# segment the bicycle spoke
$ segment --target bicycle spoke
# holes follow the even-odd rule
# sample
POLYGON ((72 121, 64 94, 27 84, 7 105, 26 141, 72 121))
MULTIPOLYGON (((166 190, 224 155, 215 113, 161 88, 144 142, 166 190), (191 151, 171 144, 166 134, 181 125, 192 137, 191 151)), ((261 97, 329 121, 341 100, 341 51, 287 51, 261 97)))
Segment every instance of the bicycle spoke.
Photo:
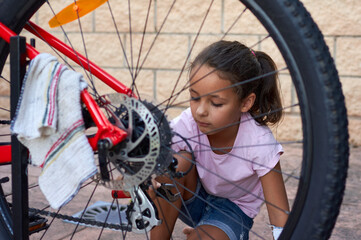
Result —
MULTIPOLYGON (((121 231, 122 231, 122 235, 123 239, 125 239, 127 234, 127 231, 122 228, 121 231)), ((120 211, 118 211, 118 215, 120 224, 122 224, 123 220, 121 216, 120 211)), ((120 209, 119 204, 119 203, 118 199, 114 199, 116 200, 116 205, 117 209, 120 209)), ((128 221, 128 226, 126 228, 127 230, 129 226, 130 228, 130 224, 128 221)), ((123 219, 126 220, 128 219, 123 219)))
POLYGON ((128 17, 129 27, 130 47, 131 63, 131 71, 133 74, 134 76, 134 69, 133 52, 133 43, 132 26, 132 22, 131 11, 131 7, 130 0, 128 0, 128 17))
MULTIPOLYGON (((75 49, 67 33, 63 27, 64 26, 60 26, 61 29, 66 39, 70 46, 73 50, 74 53, 76 54, 77 60, 80 64, 82 68, 84 73, 87 77, 87 79, 92 79, 91 73, 90 76, 86 70, 87 69, 82 63, 79 58, 78 54, 77 54, 75 49)), ((54 10, 49 1, 46 1, 48 6, 49 6, 51 13, 52 11, 53 16, 56 16, 56 14, 54 10)), ((91 86, 93 91, 96 92, 95 86, 93 82, 91 81, 92 86, 91 86)), ((71 65, 63 58, 62 58, 64 62, 66 62, 69 67, 71 65)), ((89 72, 90 70, 89 66, 88 65, 89 72)), ((87 63, 89 64, 89 62, 87 63)))
POLYGON ((5 81, 9 83, 10 85, 10 81, 4 77, 0 75, 0 78, 5 81))
MULTIPOLYGON (((92 196, 93 197, 95 192, 97 188, 99 183, 97 182, 87 202, 84 208, 84 209, 81 214, 80 219, 83 219, 84 214, 89 205, 91 200, 92 200, 92 196)), ((78 229, 80 222, 78 222, 70 238, 70 239, 74 239, 73 238, 75 234, 77 229, 78 229)))
MULTIPOLYGON (((135 73, 139 72, 138 71, 139 66, 142 52, 144 42, 145 38, 146 31, 149 17, 151 6, 152 4, 152 0, 149 0, 149 2, 147 12, 146 19, 145 19, 143 31, 140 45, 139 50, 137 61, 136 67, 135 69, 135 73)), ((135 82, 131 83, 134 84, 134 83, 135 82)))
MULTIPOLYGON (((249 148, 260 147, 273 145, 282 144, 280 145, 298 144, 303 144, 303 141, 299 140, 300 141, 283 141, 275 143, 271 143, 254 145, 246 145, 238 146, 226 147, 216 148, 208 146, 211 149, 204 150, 206 149, 198 150, 193 150, 193 152, 206 152, 211 150, 214 151, 222 151, 227 152, 232 149, 249 148)), ((188 139, 189 141, 189 138, 188 139)))
MULTIPOLYGON (((112 209, 112 207, 115 201, 115 199, 113 199, 113 200, 108 211, 105 219, 103 224, 101 228, 101 230, 98 237, 98 240, 100 240, 101 237, 104 229, 105 227, 105 225, 109 217, 110 213, 112 209)), ((121 220, 120 223, 121 225, 121 220)))
POLYGON ((149 54, 153 47, 160 33, 164 26, 164 25, 168 18, 175 4, 176 0, 173 0, 173 1, 162 23, 153 40, 139 68, 135 75, 138 76, 139 74, 139 73, 143 67, 143 66, 147 59, 149 54))
MULTIPOLYGON (((241 10, 241 12, 229 27, 225 32, 221 39, 219 40, 223 40, 228 34, 236 24, 241 18, 248 8, 244 8, 242 12, 241 10)), ((222 8, 224 8, 224 2, 222 2, 222 8)), ((222 12, 223 14, 223 11, 222 12)))
MULTIPOLYGON (((53 223, 56 218, 56 214, 57 216, 58 215, 61 209, 61 207, 56 213, 55 217, 54 215, 52 218, 49 224, 50 225, 53 223)), ((40 238, 40 240, 42 240, 43 239, 45 235, 48 231, 49 228, 46 228, 40 238)), ((43 208, 42 210, 44 210, 49 207, 45 207, 47 208, 43 208)))
MULTIPOLYGON (((251 121, 251 119, 257 120, 255 119, 260 118, 261 118, 267 115, 267 113, 263 113, 265 114, 260 114, 256 116, 254 116, 250 119, 246 120, 242 120, 231 123, 220 128, 215 129, 207 132, 198 134, 187 138, 187 140, 188 140, 199 137, 200 136, 210 134, 216 131, 222 130, 227 128, 230 127, 237 125, 244 122, 251 121)), ((277 109, 271 112, 276 112, 281 111, 298 106, 300 105, 297 103, 295 104, 281 108, 282 109, 277 109)), ((172 143, 178 143, 179 141, 172 143)))
MULTIPOLYGON (((40 37, 44 43, 46 43, 59 58, 66 64, 67 64, 67 68, 68 67, 74 71, 75 71, 75 70, 62 55, 63 54, 60 54, 58 50, 57 50, 46 41, 41 35, 32 25, 31 23, 30 25, 28 21, 26 24, 26 25, 30 27, 33 31, 37 33, 38 37, 39 35, 40 37)), ((75 52, 74 48, 73 51, 75 52)))
POLYGON ((124 56, 128 71, 129 71, 132 81, 135 79, 134 74, 131 70, 131 69, 126 52, 123 42, 121 39, 120 33, 117 25, 115 19, 112 9, 111 4, 110 6, 110 1, 107 1, 108 8, 111 16, 112 20, 117 36, 118 39, 120 44, 123 55, 124 56))
MULTIPOLYGON (((96 90, 94 81, 93 76, 91 72, 90 63, 88 55, 88 53, 85 41, 83 30, 81 22, 79 15, 79 13, 78 8, 76 11, 78 24, 83 46, 84 51, 87 62, 87 70, 88 70, 90 74, 88 75, 90 76, 89 81, 90 81, 92 86, 93 86, 93 90, 96 95, 98 95, 96 90)), ((75 5, 76 4, 76 0, 74 0, 75 5)))
POLYGON ((1 107, 0 108, 2 110, 8 112, 9 112, 11 111, 5 108, 1 107))
MULTIPOLYGON (((186 66, 187 62, 188 62, 194 47, 196 43, 200 33, 202 29, 207 18, 209 12, 213 4, 214 0, 212 0, 208 8, 204 17, 198 30, 194 41, 193 42, 190 50, 184 62, 179 75, 174 85, 171 93, 170 96, 174 96, 173 95, 178 84, 186 66)), ((170 104, 170 98, 168 102, 166 105, 164 113, 166 112, 170 104)), ((175 100, 174 98, 173 102, 175 100)))

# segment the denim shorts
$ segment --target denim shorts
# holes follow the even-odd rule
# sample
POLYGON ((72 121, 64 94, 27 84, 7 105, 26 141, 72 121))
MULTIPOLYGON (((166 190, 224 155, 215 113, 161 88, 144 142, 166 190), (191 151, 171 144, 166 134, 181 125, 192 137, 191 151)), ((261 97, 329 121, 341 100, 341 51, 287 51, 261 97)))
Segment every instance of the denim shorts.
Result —
POLYGON ((228 199, 215 196, 208 194, 199 182, 197 186, 196 194, 191 198, 185 202, 185 206, 182 206, 179 218, 186 224, 192 227, 196 227, 202 225, 211 225, 219 228, 226 233, 230 240, 237 240, 241 239, 245 240, 249 240, 249 231, 253 224, 253 219, 249 217, 234 203, 228 199))

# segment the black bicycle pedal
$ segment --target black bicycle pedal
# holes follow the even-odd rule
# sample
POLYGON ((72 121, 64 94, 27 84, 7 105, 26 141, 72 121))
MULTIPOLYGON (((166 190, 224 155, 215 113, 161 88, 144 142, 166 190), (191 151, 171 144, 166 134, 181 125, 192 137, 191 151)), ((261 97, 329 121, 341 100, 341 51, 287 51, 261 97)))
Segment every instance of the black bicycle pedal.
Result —
POLYGON ((29 235, 46 229, 50 226, 47 223, 48 220, 45 218, 35 214, 29 214, 29 235))

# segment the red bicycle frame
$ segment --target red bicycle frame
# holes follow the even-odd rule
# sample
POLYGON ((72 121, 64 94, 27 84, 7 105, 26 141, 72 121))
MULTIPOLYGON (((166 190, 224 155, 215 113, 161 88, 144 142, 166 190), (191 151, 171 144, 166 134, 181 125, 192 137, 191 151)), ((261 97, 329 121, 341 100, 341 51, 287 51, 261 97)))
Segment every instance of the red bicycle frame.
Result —
MULTIPOLYGON (((82 55, 67 45, 32 22, 30 22, 24 27, 30 32, 44 41, 54 48, 68 57, 105 83, 114 90, 119 93, 127 94, 129 96, 136 97, 132 91, 112 76, 82 55)), ((98 129, 96 134, 92 137, 87 138, 93 150, 97 150, 97 144, 99 140, 106 139, 111 142, 109 143, 113 146, 121 142, 127 137, 127 133, 123 130, 111 124, 101 110, 96 102, 88 92, 86 89, 81 92, 81 100, 86 106, 92 118, 98 129)), ((11 163, 11 145, 1 145, 0 148, 2 155, 0 159, 0 164, 11 163)), ((16 33, 0 22, 0 37, 9 43, 12 36, 16 36, 16 33)), ((28 58, 32 59, 40 53, 36 49, 29 44, 27 44, 26 50, 28 58)))

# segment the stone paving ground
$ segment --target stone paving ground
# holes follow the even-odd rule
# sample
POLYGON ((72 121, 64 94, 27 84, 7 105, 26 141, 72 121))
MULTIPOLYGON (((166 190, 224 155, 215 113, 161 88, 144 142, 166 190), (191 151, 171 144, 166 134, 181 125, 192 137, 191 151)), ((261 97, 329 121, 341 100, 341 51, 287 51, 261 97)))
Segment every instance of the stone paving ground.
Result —
MULTIPOLYGON (((361 193, 360 189, 361 175, 361 147, 357 148, 351 148, 350 163, 350 167, 348 171, 348 176, 345 195, 339 216, 331 237, 332 240, 351 239, 361 239, 361 193)), ((267 225, 268 218, 265 206, 262 206, 260 214, 255 218, 255 222, 252 230, 258 234, 250 232, 250 239, 272 239, 271 232, 267 225)), ((282 165, 284 171, 297 175, 299 163, 298 160, 302 150, 299 147, 285 146, 285 153, 282 158, 282 165)), ((76 228, 74 224, 65 223, 60 220, 56 220, 43 239, 59 240, 62 239, 70 239, 70 233, 76 228)), ((79 211, 86 204, 84 200, 88 198, 94 188, 94 184, 92 184, 91 190, 81 190, 73 200, 62 209, 61 214, 73 214, 79 211)), ((36 208, 41 208, 46 206, 46 201, 38 187, 34 187, 29 192, 32 206, 36 208)), ((72 239, 92 239, 100 234, 100 229, 79 226, 77 235, 72 239)), ((109 190, 102 187, 98 187, 90 204, 92 204, 97 201, 106 201, 110 203, 111 199, 109 190)), ((291 204, 296 190, 297 181, 292 178, 285 177, 288 196, 291 204)), ((30 185, 36 185, 38 176, 40 172, 38 168, 29 167, 29 179, 30 185)), ((101 239, 109 240, 114 239, 121 239, 121 231, 114 237, 114 231, 105 230, 101 239)), ((178 221, 173 239, 185 239, 184 235, 180 232, 184 228, 184 224, 178 221)), ((0 166, 0 177, 10 174, 10 166, 0 166)), ((127 239, 146 239, 145 235, 140 235, 128 232, 127 239)), ((31 236, 31 240, 40 239, 41 234, 35 234, 31 236)), ((128 200, 122 200, 120 204, 127 204, 128 200)), ((5 185, 5 191, 10 187, 5 185)))

